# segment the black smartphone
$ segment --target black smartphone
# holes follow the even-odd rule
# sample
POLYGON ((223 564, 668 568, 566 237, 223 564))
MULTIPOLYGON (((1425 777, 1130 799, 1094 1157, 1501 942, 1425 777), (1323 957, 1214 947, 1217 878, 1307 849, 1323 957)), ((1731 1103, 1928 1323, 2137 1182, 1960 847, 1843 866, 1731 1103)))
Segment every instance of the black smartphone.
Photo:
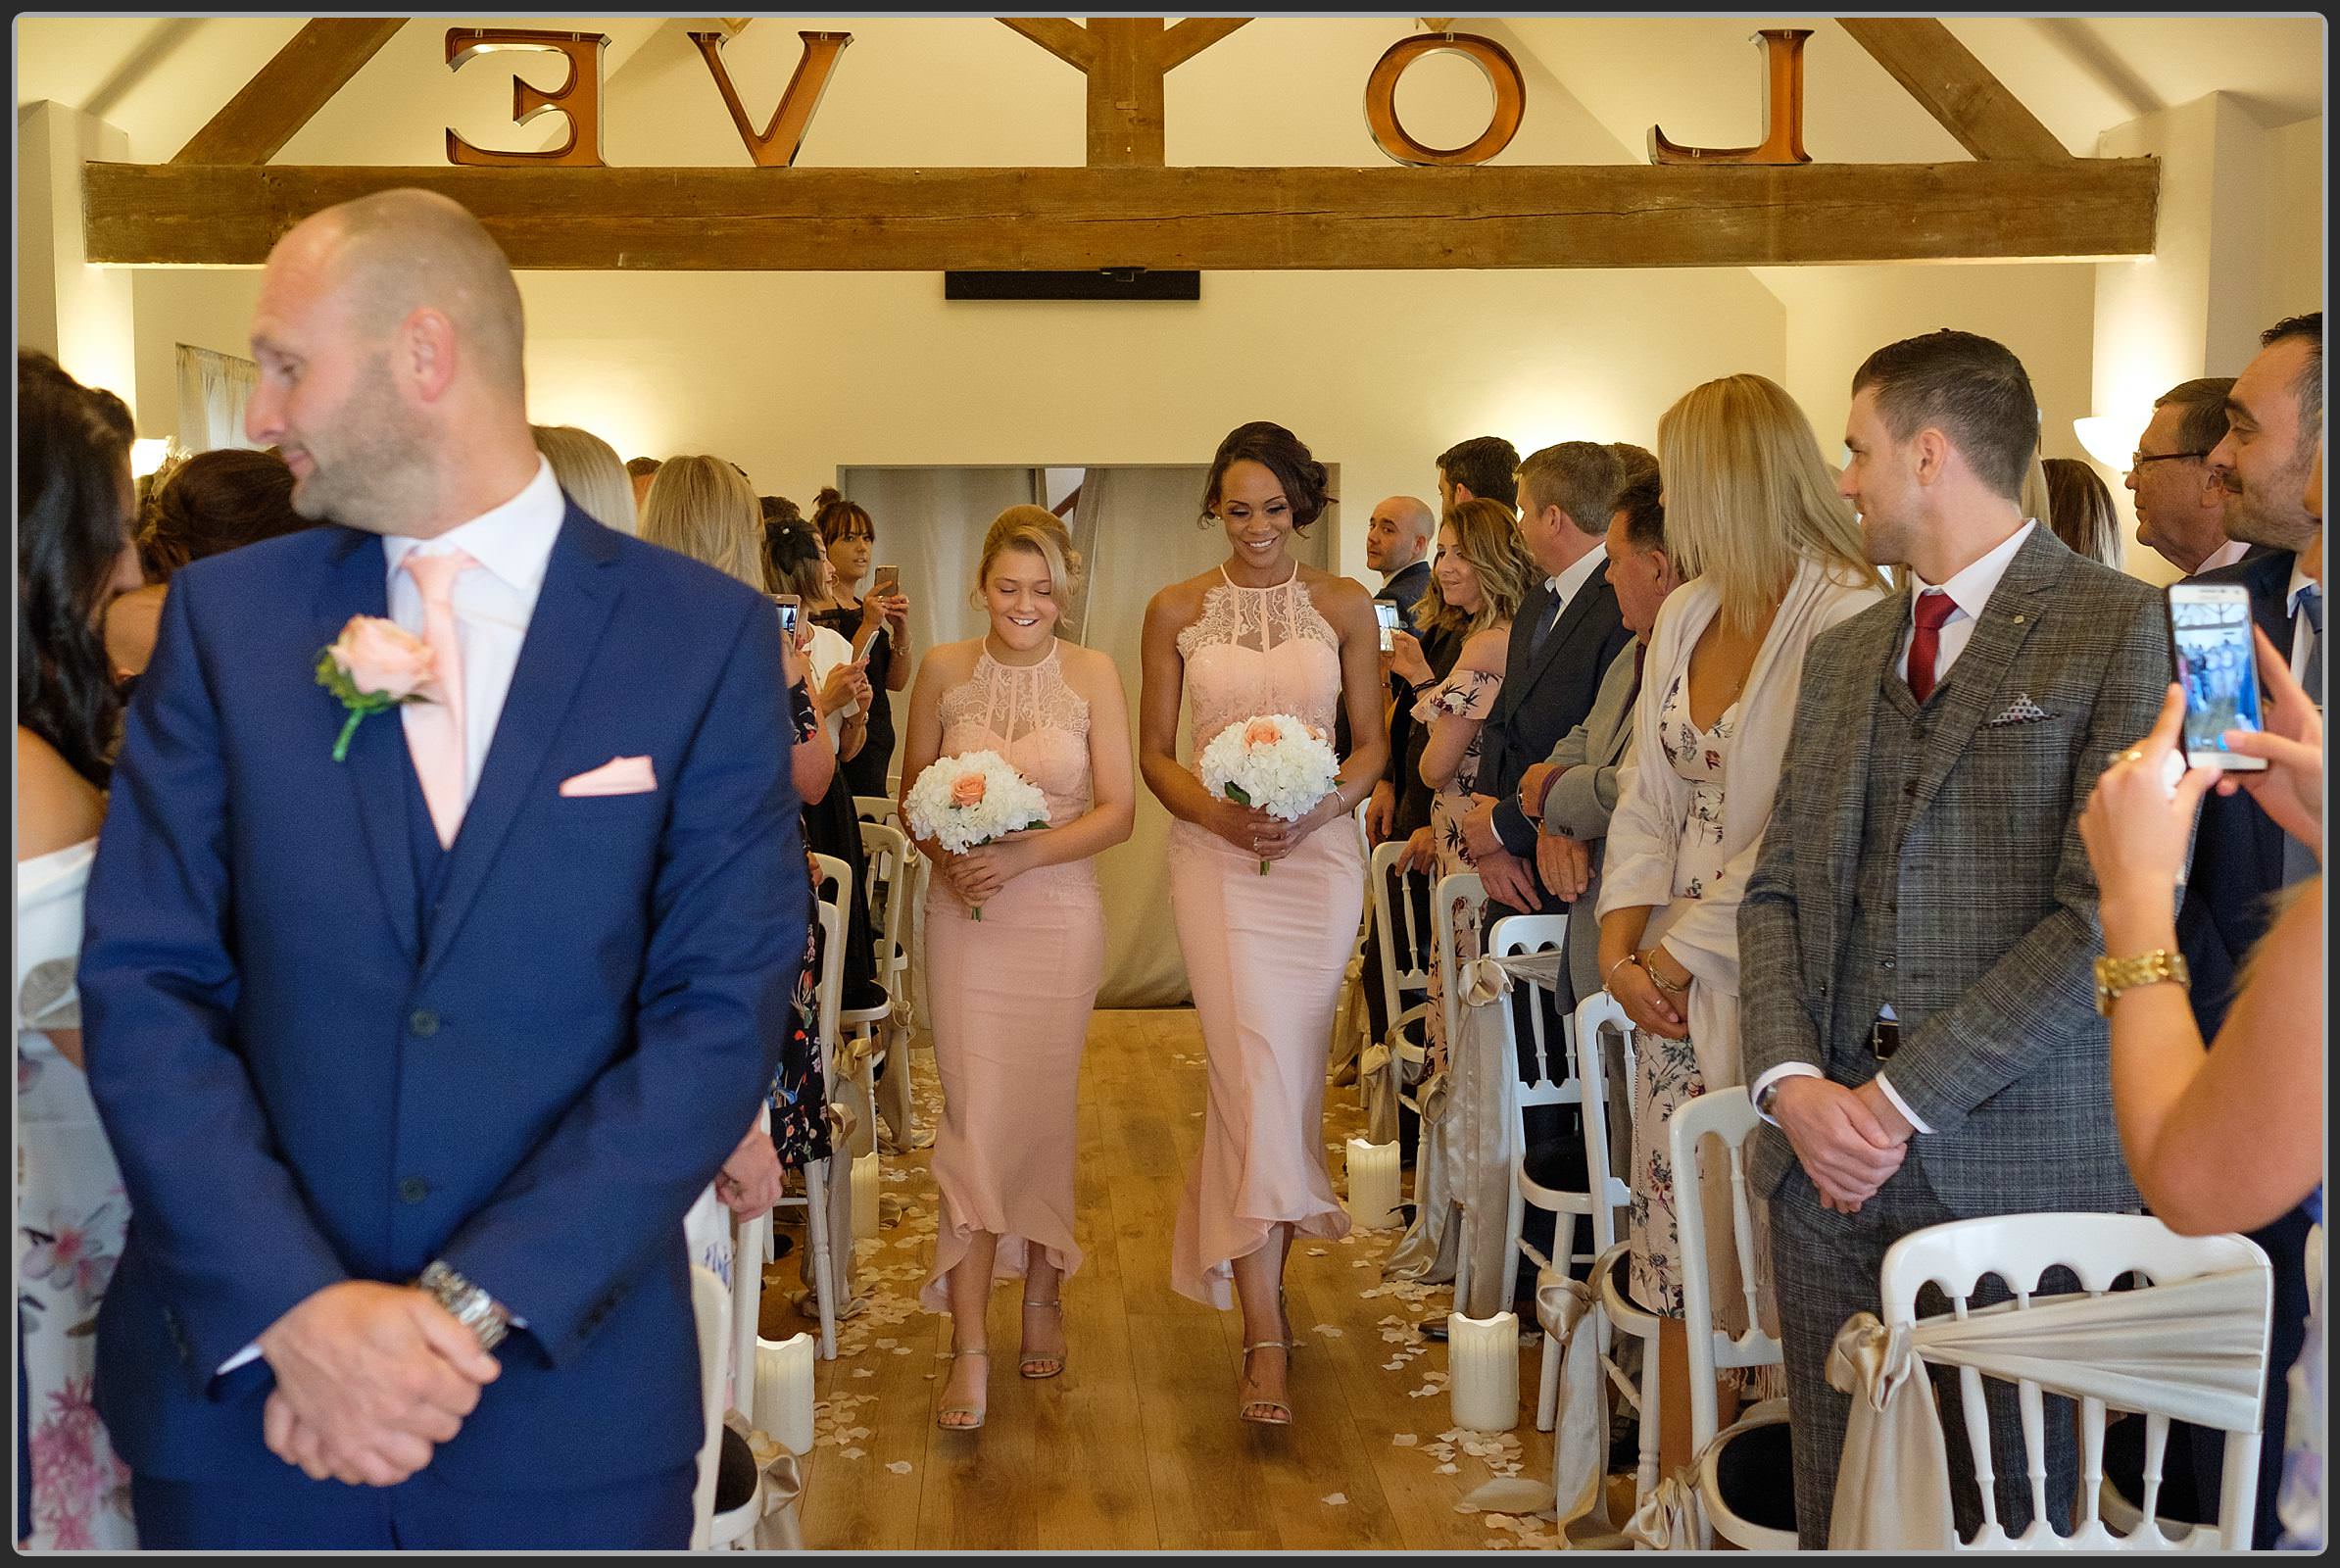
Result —
POLYGON ((1393 647, 1393 634, 1400 626, 1400 611, 1398 606, 1389 601, 1376 600, 1373 605, 1379 627, 1379 648, 1384 653, 1391 652, 1393 647))
POLYGON ((2238 584, 2202 584, 2179 582, 2167 587, 2166 598, 2177 680, 2185 690, 2183 747, 2188 766, 2263 771, 2266 760, 2231 753, 2222 737, 2227 730, 2259 730, 2264 728, 2248 590, 2238 584))

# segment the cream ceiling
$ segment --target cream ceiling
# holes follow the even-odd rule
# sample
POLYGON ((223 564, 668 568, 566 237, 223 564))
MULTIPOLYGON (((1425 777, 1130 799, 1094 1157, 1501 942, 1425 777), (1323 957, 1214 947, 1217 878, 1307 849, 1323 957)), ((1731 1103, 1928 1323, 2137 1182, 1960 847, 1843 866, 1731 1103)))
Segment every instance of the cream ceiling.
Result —
MULTIPOLYGON (((1457 19, 1455 26, 1501 35, 1567 88, 1632 157, 1639 157, 1652 122, 1681 143, 1738 146, 1758 139, 1761 115, 1761 58, 1749 39, 1756 26, 1808 26, 1806 145, 1816 160, 1928 161, 1963 157, 1953 141, 1833 23, 1822 17, 1457 19)), ((2074 153, 2092 153, 2099 132, 2149 112, 2225 89, 2269 127, 2319 114, 2323 106, 2323 22, 2299 14, 2273 17, 1956 18, 1949 27, 2074 153)), ((53 98, 121 126, 137 161, 166 161, 302 25, 302 18, 20 18, 17 23, 18 104, 53 98)), ((425 18, 404 29, 278 157, 279 162, 366 163, 437 162, 437 129, 396 113, 443 62, 442 27, 448 24, 604 31, 612 39, 605 70, 611 78, 661 33, 716 26, 721 19, 526 18, 425 18)), ((457 122, 467 116, 522 144, 509 128, 509 74, 478 66, 439 82, 457 122)), ((1394 40, 1414 19, 1389 18, 1394 40)), ((763 22, 763 26, 794 27, 795 18, 763 22)))

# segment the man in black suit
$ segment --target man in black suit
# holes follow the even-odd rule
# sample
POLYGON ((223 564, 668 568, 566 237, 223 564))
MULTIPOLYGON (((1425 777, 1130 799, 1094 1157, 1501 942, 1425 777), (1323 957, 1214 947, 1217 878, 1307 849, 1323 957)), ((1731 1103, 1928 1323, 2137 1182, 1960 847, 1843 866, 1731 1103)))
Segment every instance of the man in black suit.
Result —
MULTIPOLYGON (((2320 707, 2322 696, 2321 588, 2298 564, 2300 554, 2320 532, 2320 522, 2302 503, 2321 422, 2321 313, 2286 318, 2263 334, 2263 349, 2225 394, 2226 431, 2206 460, 2230 492, 2225 530, 2252 550, 2239 564, 2202 572, 2190 581, 2241 584, 2249 591, 2254 621, 2320 707)), ((2234 993, 2238 971, 2269 923, 2275 894, 2315 871, 2314 854, 2288 837, 2246 794, 2206 796, 2178 917, 2180 947, 2191 972, 2190 996, 2203 1039, 2214 1044, 2234 993)), ((2272 1263, 2274 1296, 2254 1546, 2269 1550, 2279 1529, 2274 1507, 2288 1408, 2288 1370, 2302 1344, 2307 1303, 2304 1249, 2312 1220, 2302 1208, 2252 1234, 2272 1263)), ((2215 1511, 2219 1489, 2219 1444, 2193 1442, 2197 1494, 2202 1506, 2215 1511)))
POLYGON ((1611 447, 1591 442, 1564 442, 1530 455, 1520 468, 1521 529, 1527 552, 1546 575, 1527 595, 1512 624, 1504 681, 1483 732, 1478 804, 1462 823, 1467 846, 1489 895, 1489 916, 1561 910, 1565 906, 1541 889, 1535 865, 1536 826, 1517 796, 1527 768, 1548 757, 1555 743, 1585 719, 1610 662, 1632 642, 1606 572, 1605 530, 1624 480, 1623 465, 1611 447))
POLYGON ((1515 447, 1503 437, 1487 436, 1467 439, 1442 452, 1437 461, 1440 514, 1470 499, 1494 499, 1517 512, 1519 504, 1517 476, 1521 463, 1515 447))

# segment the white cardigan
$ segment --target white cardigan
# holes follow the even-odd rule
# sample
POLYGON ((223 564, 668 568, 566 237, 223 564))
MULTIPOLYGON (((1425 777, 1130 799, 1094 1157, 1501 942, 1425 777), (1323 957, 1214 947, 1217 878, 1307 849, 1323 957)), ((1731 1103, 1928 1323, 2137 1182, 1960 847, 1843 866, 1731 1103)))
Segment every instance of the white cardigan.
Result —
POLYGON ((1727 765, 1723 818, 1725 868, 1698 900, 1674 898, 1675 862, 1692 790, 1670 766, 1660 735, 1662 700, 1720 608, 1720 591, 1705 577, 1690 579, 1668 598, 1657 615, 1633 719, 1633 745, 1618 778, 1619 797, 1609 829, 1597 913, 1643 906, 1656 906, 1642 946, 1663 945, 1694 977, 1688 1022, 1709 1092, 1736 1084, 1737 913, 1769 821, 1798 701, 1805 654, 1814 637, 1886 597, 1882 580, 1852 587, 1809 559, 1800 567, 1758 653, 1738 703, 1739 715, 1727 765))

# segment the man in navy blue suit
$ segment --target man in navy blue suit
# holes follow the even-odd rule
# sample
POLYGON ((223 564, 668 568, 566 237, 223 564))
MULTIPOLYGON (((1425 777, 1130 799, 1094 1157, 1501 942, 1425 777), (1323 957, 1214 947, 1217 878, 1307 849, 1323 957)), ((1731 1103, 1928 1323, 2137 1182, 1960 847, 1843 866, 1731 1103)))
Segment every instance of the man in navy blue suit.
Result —
POLYGON ((136 692, 91 883, 81 975, 90 1080, 135 1216, 99 1322, 97 1403, 132 1480, 141 1544, 166 1548, 654 1548, 688 1544, 694 1460, 704 1435, 682 1214, 737 1146, 770 1081, 808 914, 775 615, 753 588, 598 525, 563 496, 534 448, 524 411, 520 299, 506 261, 476 220, 447 198, 406 189, 344 204, 298 224, 270 254, 252 333, 261 372, 246 433, 282 450, 313 529, 199 563, 173 578, 153 662, 136 692), (350 697, 404 689, 393 654, 431 651, 425 701, 354 713, 350 697), (318 683, 319 652, 354 625, 366 634, 342 691, 318 683))

